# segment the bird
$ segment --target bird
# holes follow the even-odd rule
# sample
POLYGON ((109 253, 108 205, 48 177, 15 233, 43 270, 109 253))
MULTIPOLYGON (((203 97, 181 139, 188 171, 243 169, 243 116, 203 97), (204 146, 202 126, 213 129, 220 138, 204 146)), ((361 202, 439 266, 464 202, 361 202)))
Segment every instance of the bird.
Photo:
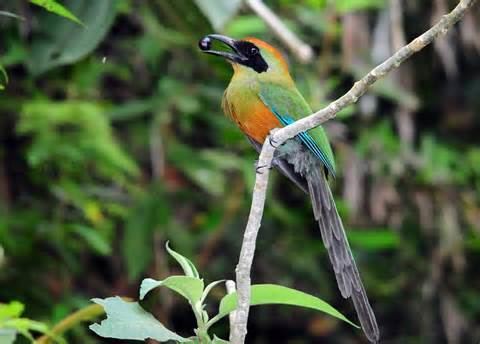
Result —
MULTIPOLYGON (((202 52, 224 58, 233 66, 233 75, 223 95, 222 106, 224 113, 236 124, 256 150, 260 152, 263 144, 271 131, 290 124, 312 113, 311 108, 297 88, 290 74, 288 65, 281 52, 269 44, 257 38, 249 37, 238 40, 219 34, 209 34, 200 39, 198 45, 202 52), (215 41, 225 49, 212 49, 215 41)), ((334 177, 336 173, 334 155, 324 128, 319 126, 299 134, 276 149, 272 165, 310 196, 315 219, 318 223, 322 239, 332 265, 340 293, 345 298, 351 298, 363 331, 370 342, 377 343, 380 337, 380 331, 348 242, 342 221, 338 213, 328 181, 330 176, 334 177)))

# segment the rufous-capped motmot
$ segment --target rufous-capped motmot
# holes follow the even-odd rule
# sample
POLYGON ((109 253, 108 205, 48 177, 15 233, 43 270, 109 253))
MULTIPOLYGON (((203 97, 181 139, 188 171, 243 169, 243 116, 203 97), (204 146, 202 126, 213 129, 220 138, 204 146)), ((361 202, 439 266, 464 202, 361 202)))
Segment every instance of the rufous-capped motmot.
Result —
MULTIPOLYGON (((237 40, 219 34, 211 34, 200 40, 199 45, 203 52, 223 57, 232 64, 234 73, 223 97, 222 106, 225 113, 237 125, 254 147, 259 153, 266 138, 272 129, 284 126, 312 113, 311 109, 296 87, 290 73, 286 62, 279 51, 265 42, 256 38, 237 40), (229 51, 212 49, 212 41, 219 41, 228 47, 229 51)), ((276 168, 310 196, 315 218, 318 223, 323 241, 335 273, 337 284, 344 299, 351 297, 363 330, 370 341, 376 343, 379 339, 379 329, 347 240, 343 225, 338 213, 327 179, 329 175, 335 176, 335 165, 333 153, 324 129, 320 126, 298 135, 278 148, 273 163, 276 168)))

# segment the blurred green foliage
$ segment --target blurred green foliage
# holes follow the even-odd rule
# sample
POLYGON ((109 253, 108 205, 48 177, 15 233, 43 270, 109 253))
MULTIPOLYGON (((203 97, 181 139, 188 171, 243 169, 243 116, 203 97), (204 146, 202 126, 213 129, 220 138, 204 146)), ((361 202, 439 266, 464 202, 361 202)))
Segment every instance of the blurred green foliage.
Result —
MULTIPOLYGON (((253 35, 273 43, 289 54, 258 16, 242 5, 214 6, 219 14, 211 13, 212 1, 66 1, 62 2, 86 27, 20 1, 2 2, 0 10, 25 19, 0 14, 0 279, 0 302, 19 300, 26 305, 25 316, 53 325, 75 310, 88 304, 91 296, 135 295, 141 277, 162 279, 171 274, 161 249, 167 238, 212 280, 233 277, 253 184, 255 154, 240 132, 221 114, 220 99, 231 74, 231 66, 197 52, 197 41, 205 34, 218 31, 237 37, 253 35)), ((432 48, 418 55, 326 127, 334 146, 340 173, 333 185, 357 261, 387 342, 443 343, 457 335, 458 342, 478 342, 480 317, 479 288, 480 179, 479 116, 478 50, 466 38, 479 24, 478 11, 469 16, 473 26, 462 25, 448 40, 458 72, 454 77, 446 72, 444 51, 432 48)), ((438 2, 409 2, 402 6, 403 26, 389 22, 388 1, 282 0, 265 2, 317 53, 314 61, 303 66, 290 57, 291 70, 303 95, 316 110, 347 90, 353 81, 378 62, 372 51, 392 52, 392 34, 402 33, 407 41, 430 25, 438 2)), ((295 287, 326 299, 350 318, 352 307, 339 296, 307 198, 277 174, 273 174, 252 279, 257 283, 274 283, 295 287)), ((335 342, 353 341, 357 333, 330 320, 299 311, 264 309, 253 311, 249 332, 251 342, 317 342, 320 338, 335 342)), ((193 326, 187 309, 172 309, 180 300, 170 297, 150 307, 159 318, 183 336, 193 326)), ((67 333, 69 343, 98 343, 99 339, 80 326, 67 333)), ((227 328, 218 327, 224 339, 227 328)))

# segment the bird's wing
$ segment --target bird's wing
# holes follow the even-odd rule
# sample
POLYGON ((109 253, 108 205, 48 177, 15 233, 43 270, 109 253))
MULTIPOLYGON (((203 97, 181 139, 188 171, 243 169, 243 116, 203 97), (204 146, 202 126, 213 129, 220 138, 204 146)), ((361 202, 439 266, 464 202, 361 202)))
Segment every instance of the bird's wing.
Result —
MULTIPOLYGON (((283 125, 288 125, 301 118, 310 115, 312 111, 302 96, 296 88, 291 88, 283 87, 279 85, 270 83, 261 84, 259 97, 262 101, 275 115, 283 125)), ((335 175, 335 164, 332 150, 325 132, 323 128, 320 126, 306 132, 302 132, 297 136, 301 141, 317 158, 321 160, 331 175, 335 175)))

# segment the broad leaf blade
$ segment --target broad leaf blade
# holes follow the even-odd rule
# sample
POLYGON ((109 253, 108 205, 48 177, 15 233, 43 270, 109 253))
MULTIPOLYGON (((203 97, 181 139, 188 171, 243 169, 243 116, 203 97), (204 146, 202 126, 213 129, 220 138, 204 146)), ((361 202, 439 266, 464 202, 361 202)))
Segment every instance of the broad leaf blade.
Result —
POLYGON ((39 16, 38 21, 38 25, 41 31, 38 36, 34 37, 28 66, 31 72, 35 75, 40 74, 54 67, 73 63, 88 55, 92 51, 93 51, 105 36, 112 25, 116 12, 116 0, 108 0, 96 1, 92 0, 78 1, 68 0, 65 4, 75 12, 85 25, 84 27, 58 17, 49 15, 39 16))
POLYGON ((60 16, 62 16, 78 24, 83 25, 83 23, 71 12, 65 7, 56 1, 54 0, 30 0, 30 2, 60 16))
POLYGON ((17 335, 17 331, 13 329, 3 328, 1 329, 0 330, 0 343, 5 344, 12 344, 15 342, 17 335))
POLYGON ((184 276, 171 276, 162 281, 159 281, 149 278, 143 280, 140 289, 140 299, 142 300, 148 292, 157 287, 162 286, 166 287, 176 292, 181 295, 188 300, 192 305, 199 301, 203 294, 204 284, 203 280, 194 277, 184 276))
POLYGON ((199 278, 199 274, 196 268, 192 262, 187 258, 175 251, 169 247, 169 243, 167 242, 166 244, 166 248, 168 252, 180 265, 184 271, 185 275, 191 277, 199 278))
POLYGON ((107 319, 103 320, 100 324, 92 324, 89 328, 97 334, 102 337, 131 340, 145 340, 149 338, 162 342, 172 340, 180 342, 187 342, 190 341, 169 330, 149 313, 144 310, 137 302, 128 302, 123 300, 119 297, 112 297, 104 299, 93 299, 92 301, 104 307, 105 311, 107 315, 107 319))
MULTIPOLYGON (((279 304, 297 306, 312 309, 323 312, 348 323, 358 328, 357 326, 329 304, 319 298, 303 292, 283 286, 270 284, 261 284, 257 285, 252 285, 251 294, 251 305, 279 304)), ((221 300, 219 312, 220 315, 224 316, 236 309, 237 303, 237 292, 227 295, 221 300)))

